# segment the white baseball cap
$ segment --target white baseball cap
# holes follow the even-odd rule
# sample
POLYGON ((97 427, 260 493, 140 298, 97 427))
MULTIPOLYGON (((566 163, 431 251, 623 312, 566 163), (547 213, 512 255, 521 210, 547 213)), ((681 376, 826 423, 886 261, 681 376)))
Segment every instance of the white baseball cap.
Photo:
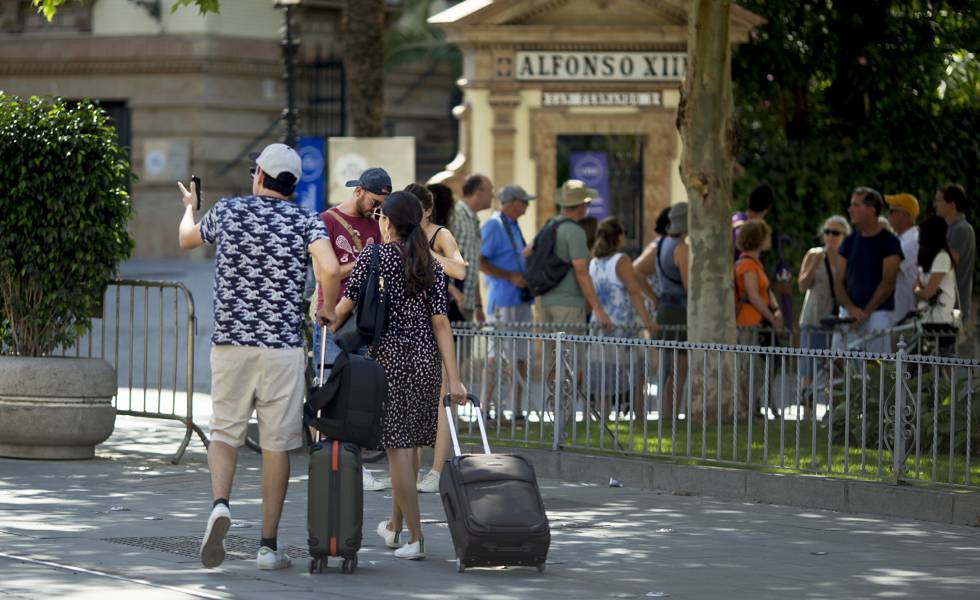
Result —
POLYGON ((285 183, 295 183, 302 175, 302 162, 300 156, 293 148, 281 143, 274 143, 267 146, 257 155, 253 153, 250 156, 262 170, 270 176, 285 183), (285 173, 289 173, 293 177, 293 181, 283 181, 280 176, 285 173))

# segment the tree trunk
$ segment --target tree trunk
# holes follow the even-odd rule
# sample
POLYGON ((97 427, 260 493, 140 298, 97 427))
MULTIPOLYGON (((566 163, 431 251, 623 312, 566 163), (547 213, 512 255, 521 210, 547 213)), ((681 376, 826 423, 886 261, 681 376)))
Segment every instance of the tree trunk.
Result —
MULTIPOLYGON (((688 195, 689 209, 688 213, 690 250, 687 329, 689 342, 736 343, 733 286, 733 258, 730 215, 731 211, 732 177, 736 141, 731 75, 731 48, 729 40, 730 0, 690 0, 689 4, 688 65, 678 115, 678 123, 683 143, 680 171, 688 195)), ((731 409, 730 387, 733 373, 732 355, 694 351, 689 356, 692 405, 684 410, 687 415, 698 416, 706 404, 707 414, 702 417, 714 422, 719 412, 723 421, 731 409)))
POLYGON ((689 209, 688 215, 691 256, 689 266, 690 278, 688 294, 688 339, 693 342, 734 343, 736 338, 734 318, 733 279, 730 217, 735 143, 735 127, 731 78, 731 49, 729 41, 729 22, 730 0, 691 0, 689 13, 688 66, 678 118, 683 144, 681 163, 681 176, 688 193, 689 209))
POLYGON ((343 21, 343 46, 347 88, 347 104, 352 126, 352 135, 359 137, 378 137, 383 135, 384 84, 383 71, 384 56, 383 35, 385 28, 385 0, 347 0, 343 21))

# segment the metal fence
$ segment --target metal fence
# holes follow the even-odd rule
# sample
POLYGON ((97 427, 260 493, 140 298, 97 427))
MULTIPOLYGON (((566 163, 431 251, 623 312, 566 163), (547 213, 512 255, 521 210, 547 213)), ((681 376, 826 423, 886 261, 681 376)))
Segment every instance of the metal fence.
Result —
MULTIPOLYGON (((699 462, 892 481, 913 480, 971 486, 980 484, 977 438, 980 433, 980 404, 975 383, 980 361, 912 354, 905 343, 893 354, 652 341, 634 338, 543 332, 539 324, 513 327, 454 327, 463 384, 483 398, 489 431, 498 443, 581 449, 644 456, 662 456, 699 462)), ((474 416, 469 406, 460 413, 461 429, 473 434, 474 416)))
MULTIPOLYGON (((756 345, 790 348, 836 349, 856 351, 867 350, 869 346, 884 345, 892 351, 897 350, 899 342, 904 341, 909 354, 941 354, 970 358, 967 346, 960 344, 958 336, 911 318, 907 319, 888 329, 871 331, 858 334, 845 322, 808 331, 764 326, 738 328, 739 344, 756 345)), ((586 335, 610 337, 642 338, 650 334, 639 324, 619 326, 607 331, 595 323, 491 322, 486 323, 458 322, 452 324, 455 330, 473 329, 520 333, 553 333, 562 332, 569 335, 586 335)), ((660 327, 654 337, 661 339, 678 340, 686 339, 686 326, 665 325, 660 327)))
POLYGON ((117 375, 118 393, 113 399, 117 414, 179 421, 186 427, 185 436, 171 460, 174 465, 180 461, 194 432, 206 447, 208 440, 202 429, 194 422, 194 339, 197 325, 193 297, 185 285, 175 282, 132 280, 112 281, 105 294, 100 317, 93 318, 90 333, 75 340, 74 345, 56 350, 56 355, 101 358, 113 364, 117 375))

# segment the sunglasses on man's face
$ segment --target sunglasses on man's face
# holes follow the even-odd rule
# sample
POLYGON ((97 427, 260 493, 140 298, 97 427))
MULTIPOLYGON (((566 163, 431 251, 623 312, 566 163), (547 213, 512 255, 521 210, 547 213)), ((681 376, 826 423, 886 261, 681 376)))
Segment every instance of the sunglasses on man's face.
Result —
POLYGON ((823 232, 824 235, 829 235, 835 237, 837 237, 843 235, 843 232, 836 230, 828 229, 824 229, 823 232))

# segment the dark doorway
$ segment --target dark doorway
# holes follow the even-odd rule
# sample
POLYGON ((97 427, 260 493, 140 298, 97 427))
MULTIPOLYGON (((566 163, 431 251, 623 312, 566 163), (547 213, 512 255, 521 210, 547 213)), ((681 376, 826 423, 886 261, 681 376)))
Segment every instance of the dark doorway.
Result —
POLYGON ((578 176, 594 187, 599 187, 585 178, 594 175, 599 185, 604 185, 606 189, 599 189, 600 193, 606 193, 605 211, 598 205, 597 218, 607 215, 619 218, 626 231, 626 252, 632 256, 637 256, 642 246, 643 224, 643 137, 635 135, 559 135, 557 141, 556 187, 573 176, 573 166, 578 176))

